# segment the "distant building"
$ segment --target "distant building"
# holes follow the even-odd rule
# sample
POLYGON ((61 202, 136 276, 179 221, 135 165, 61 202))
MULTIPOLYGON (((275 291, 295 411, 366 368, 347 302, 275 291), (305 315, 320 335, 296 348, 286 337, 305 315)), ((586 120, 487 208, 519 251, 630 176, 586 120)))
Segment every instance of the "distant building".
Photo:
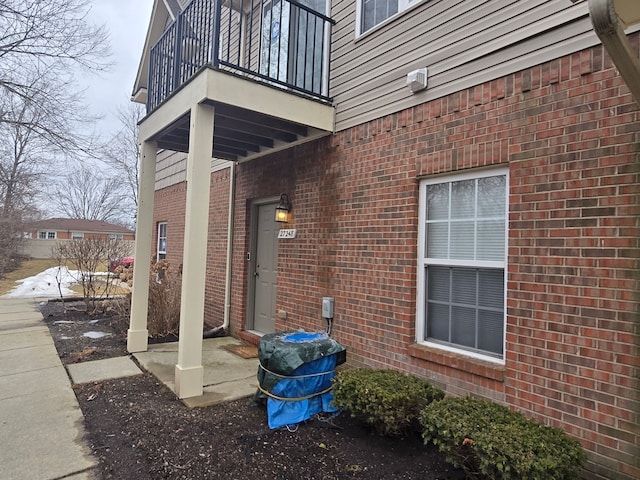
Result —
POLYGON ((33 258, 47 258, 51 256, 51 252, 57 241, 75 240, 89 238, 97 238, 102 237, 130 241, 135 241, 135 232, 130 229, 102 221, 94 220, 63 218, 52 218, 31 223, 25 235, 27 240, 23 248, 23 254, 33 258))

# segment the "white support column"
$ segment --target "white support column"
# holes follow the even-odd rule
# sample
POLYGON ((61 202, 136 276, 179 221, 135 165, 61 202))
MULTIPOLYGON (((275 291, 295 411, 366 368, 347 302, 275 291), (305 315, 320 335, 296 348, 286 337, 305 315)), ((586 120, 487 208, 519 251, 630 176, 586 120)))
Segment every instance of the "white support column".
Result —
POLYGON ((130 324, 127 336, 127 350, 132 353, 146 351, 148 346, 148 335, 147 322, 150 266, 149 262, 153 241, 152 235, 153 231, 153 215, 157 146, 156 142, 146 141, 142 145, 140 164, 140 173, 138 203, 138 208, 136 222, 136 237, 134 253, 135 257, 132 298, 131 303, 130 324))
POLYGON ((202 395, 203 388, 202 343, 204 309, 210 189, 211 166, 213 139, 214 106, 199 104, 191 108, 189 149, 186 170, 187 189, 182 284, 179 338, 178 363, 175 368, 175 389, 179 399, 202 395))

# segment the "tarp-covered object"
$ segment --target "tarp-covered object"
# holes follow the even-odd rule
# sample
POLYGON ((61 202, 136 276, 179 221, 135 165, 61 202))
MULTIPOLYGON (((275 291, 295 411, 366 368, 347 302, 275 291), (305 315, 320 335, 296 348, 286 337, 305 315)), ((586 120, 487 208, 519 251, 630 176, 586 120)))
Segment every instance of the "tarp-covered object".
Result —
POLYGON ((336 411, 332 404, 333 396, 330 390, 332 385, 331 380, 335 375, 335 367, 346 361, 346 351, 344 347, 324 333, 312 333, 301 331, 263 335, 258 346, 260 364, 257 375, 262 395, 267 397, 267 410, 269 427, 273 429, 288 425, 293 425, 306 420, 317 413, 336 411))

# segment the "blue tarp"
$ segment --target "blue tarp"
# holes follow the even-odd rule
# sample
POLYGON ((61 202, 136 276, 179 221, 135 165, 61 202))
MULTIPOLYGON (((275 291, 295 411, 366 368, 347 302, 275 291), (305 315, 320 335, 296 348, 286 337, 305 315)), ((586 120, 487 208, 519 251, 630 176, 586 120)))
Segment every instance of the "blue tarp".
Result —
POLYGON ((267 410, 269 427, 273 429, 302 422, 321 412, 335 412, 335 407, 331 404, 333 396, 330 390, 337 365, 345 361, 346 355, 344 347, 324 333, 312 333, 301 331, 266 335, 261 340, 259 347, 260 365, 258 375, 261 390, 267 398, 267 410))

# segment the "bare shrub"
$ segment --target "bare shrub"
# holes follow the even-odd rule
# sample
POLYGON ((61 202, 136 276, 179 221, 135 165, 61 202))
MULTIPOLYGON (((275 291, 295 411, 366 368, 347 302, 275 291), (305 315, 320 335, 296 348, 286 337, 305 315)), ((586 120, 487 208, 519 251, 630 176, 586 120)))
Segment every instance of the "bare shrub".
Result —
MULTIPOLYGON (((165 260, 151 263, 149 289, 147 324, 148 333, 150 337, 164 337, 179 334, 181 293, 181 266, 176 269, 172 269, 170 263, 165 260)), ((131 293, 127 295, 109 300, 105 311, 111 311, 121 318, 129 318, 131 309, 131 293)), ((133 274, 135 263, 128 267, 118 266, 114 272, 121 282, 126 282, 130 288, 133 284, 133 274)))
POLYGON ((150 272, 151 276, 149 289, 148 320, 147 326, 150 337, 160 337, 170 335, 177 335, 179 331, 180 319, 181 287, 181 268, 176 269, 172 269, 170 263, 165 260, 160 260, 152 264, 150 272))
POLYGON ((59 263, 63 262, 70 270, 75 269, 79 272, 76 279, 82 287, 84 300, 87 313, 93 313, 98 310, 100 303, 98 303, 99 298, 108 298, 113 287, 114 274, 107 269, 106 273, 95 274, 109 265, 109 261, 115 258, 122 258, 130 254, 130 246, 121 240, 104 237, 90 237, 81 239, 59 242, 54 250, 53 255, 59 263))
POLYGON ((67 310, 63 293, 62 292, 62 284, 63 268, 66 269, 65 265, 66 263, 65 258, 62 257, 59 249, 53 247, 51 255, 55 260, 58 265, 55 276, 57 288, 64 314, 66 314, 67 310))

